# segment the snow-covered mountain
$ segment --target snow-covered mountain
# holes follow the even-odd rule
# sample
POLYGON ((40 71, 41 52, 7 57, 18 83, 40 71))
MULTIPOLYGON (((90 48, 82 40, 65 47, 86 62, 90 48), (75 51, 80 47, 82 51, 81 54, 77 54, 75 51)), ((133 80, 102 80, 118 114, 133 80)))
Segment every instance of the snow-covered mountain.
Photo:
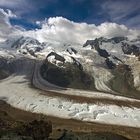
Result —
MULTIPOLYGON (((90 90, 96 90, 113 93, 121 94, 125 94, 131 96, 140 96, 138 95, 140 88, 140 74, 139 69, 140 63, 139 65, 140 53, 140 42, 139 38, 134 40, 130 40, 126 37, 116 37, 108 39, 103 37, 97 38, 93 40, 88 40, 82 45, 78 44, 54 41, 55 40, 47 40, 46 42, 42 43, 35 39, 29 37, 25 37, 21 36, 16 38, 11 38, 4 42, 0 44, 0 49, 1 54, 5 55, 22 56, 27 56, 32 58, 37 59, 45 60, 43 66, 42 75, 46 75, 49 68, 49 79, 52 83, 57 84, 63 87, 63 86, 72 88, 80 88, 90 90), (55 81, 53 77, 55 72, 55 81), (74 82, 79 84, 75 86, 74 82), (66 79, 67 81, 68 84, 66 84, 66 79), (76 77, 78 80, 77 82, 76 77), (82 80, 81 85, 80 84, 82 80)), ((46 76, 43 78, 47 79, 46 76)))
POLYGON ((61 118, 74 119, 85 121, 125 125, 139 127, 140 113, 139 105, 140 93, 140 53, 139 49, 140 47, 139 38, 134 40, 130 40, 124 37, 118 37, 109 39, 105 38, 99 38, 86 41, 83 45, 72 43, 62 42, 51 40, 46 40, 46 42, 42 43, 35 39, 29 37, 25 37, 17 37, 11 38, 0 44, 0 99, 5 101, 13 106, 24 110, 56 116, 61 118), (128 107, 129 102, 133 107, 128 107))

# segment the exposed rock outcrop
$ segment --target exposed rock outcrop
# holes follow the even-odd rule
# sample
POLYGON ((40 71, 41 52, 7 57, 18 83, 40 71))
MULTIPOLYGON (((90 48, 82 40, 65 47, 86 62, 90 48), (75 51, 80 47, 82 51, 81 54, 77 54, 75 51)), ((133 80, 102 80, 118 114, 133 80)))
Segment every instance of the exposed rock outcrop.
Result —
POLYGON ((71 47, 65 50, 67 51, 67 52, 72 55, 73 54, 77 54, 78 53, 77 50, 71 47))

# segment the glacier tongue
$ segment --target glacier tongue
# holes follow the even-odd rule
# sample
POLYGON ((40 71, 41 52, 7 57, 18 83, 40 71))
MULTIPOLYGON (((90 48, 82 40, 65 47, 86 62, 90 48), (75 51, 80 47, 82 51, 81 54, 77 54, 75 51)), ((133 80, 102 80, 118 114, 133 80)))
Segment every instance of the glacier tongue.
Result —
POLYGON ((46 94, 46 95, 41 94, 42 91, 31 88, 30 88, 28 79, 26 81, 26 77, 21 75, 16 75, 18 76, 11 77, 8 79, 0 83, 0 88, 1 90, 0 95, 0 99, 5 99, 6 102, 15 107, 21 109, 28 111, 39 113, 42 113, 48 115, 55 116, 68 119, 75 119, 85 121, 93 122, 97 122, 111 124, 122 125, 122 124, 127 126, 140 127, 139 123, 140 119, 140 109, 135 107, 131 108, 123 106, 112 105, 85 103, 77 103, 71 100, 62 98, 60 97, 54 97, 46 94))

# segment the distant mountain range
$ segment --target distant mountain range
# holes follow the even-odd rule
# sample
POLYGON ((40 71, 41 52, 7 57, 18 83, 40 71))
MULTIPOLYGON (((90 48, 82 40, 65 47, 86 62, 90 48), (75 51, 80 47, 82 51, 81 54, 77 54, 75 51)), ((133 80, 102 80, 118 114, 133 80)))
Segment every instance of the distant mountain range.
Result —
POLYGON ((11 38, 4 42, 0 43, 0 63, 4 65, 0 66, 1 78, 4 78, 9 72, 13 72, 7 66, 7 61, 11 60, 8 58, 17 57, 27 57, 38 60, 44 60, 40 72, 43 78, 51 83, 61 87, 70 88, 82 89, 89 90, 101 91, 129 96, 140 98, 140 38, 130 40, 126 37, 116 37, 108 39, 103 37, 97 38, 93 40, 87 40, 83 45, 71 43, 54 41, 55 40, 47 40, 46 42, 42 43, 35 39, 28 37, 17 37, 11 38))

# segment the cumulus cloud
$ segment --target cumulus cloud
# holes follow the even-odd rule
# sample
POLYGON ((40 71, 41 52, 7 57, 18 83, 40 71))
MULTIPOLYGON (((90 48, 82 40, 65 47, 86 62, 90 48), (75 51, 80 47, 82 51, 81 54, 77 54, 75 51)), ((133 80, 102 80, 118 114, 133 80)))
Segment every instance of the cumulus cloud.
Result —
POLYGON ((16 29, 16 27, 12 26, 10 23, 9 19, 12 18, 16 18, 16 15, 11 12, 13 11, 8 10, 4 11, 6 10, 0 9, 0 41, 2 41, 6 39, 10 36, 14 34, 16 34, 21 30, 16 29))
POLYGON ((15 12, 18 17, 22 18, 24 14, 31 13, 29 12, 34 12, 39 9, 38 8, 38 7, 34 5, 34 2, 36 1, 32 0, 0 0, 0 7, 2 7, 6 9, 11 9, 15 12))
POLYGON ((139 30, 135 30, 129 29, 124 25, 120 25, 115 23, 108 23, 108 22, 100 24, 101 25, 96 26, 95 24, 79 23, 74 22, 62 17, 52 17, 43 21, 37 21, 36 24, 40 25, 40 29, 28 30, 28 31, 20 27, 15 25, 13 27, 10 23, 10 18, 17 18, 16 15, 9 10, 6 10, 0 9, 0 41, 2 41, 12 36, 19 35, 29 36, 37 39, 41 42, 45 42, 49 39, 65 42, 73 42, 83 44, 86 40, 90 39, 94 39, 98 37, 104 37, 109 38, 117 36, 127 36, 133 38, 138 37, 136 36, 140 35, 140 31, 139 30))
POLYGON ((84 43, 86 40, 91 39, 92 39, 103 36, 108 38, 118 36, 124 36, 133 37, 133 38, 137 37, 140 33, 138 30, 134 30, 128 29, 125 25, 121 25, 114 23, 103 23, 97 26, 95 24, 79 23, 74 22, 62 17, 52 17, 54 18, 50 18, 44 22, 38 22, 36 23, 41 25, 41 29, 38 29, 30 31, 25 32, 24 34, 28 36, 31 36, 38 39, 39 41, 44 42, 48 40, 49 39, 54 39, 60 41, 69 42, 84 43))

